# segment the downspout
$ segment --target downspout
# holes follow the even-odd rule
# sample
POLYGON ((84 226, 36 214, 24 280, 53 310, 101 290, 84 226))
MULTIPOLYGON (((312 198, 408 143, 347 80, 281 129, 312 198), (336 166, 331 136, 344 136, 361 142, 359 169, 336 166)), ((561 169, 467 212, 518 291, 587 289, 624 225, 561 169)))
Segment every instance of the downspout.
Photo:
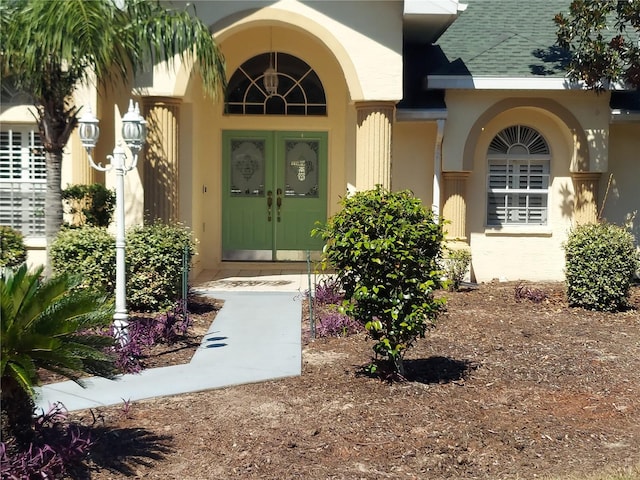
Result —
POLYGON ((433 187, 432 210, 436 221, 438 221, 440 216, 440 208, 441 194, 440 189, 441 185, 442 165, 443 138, 444 134, 445 118, 438 118, 436 121, 437 125, 436 140, 435 144, 434 159, 433 187))

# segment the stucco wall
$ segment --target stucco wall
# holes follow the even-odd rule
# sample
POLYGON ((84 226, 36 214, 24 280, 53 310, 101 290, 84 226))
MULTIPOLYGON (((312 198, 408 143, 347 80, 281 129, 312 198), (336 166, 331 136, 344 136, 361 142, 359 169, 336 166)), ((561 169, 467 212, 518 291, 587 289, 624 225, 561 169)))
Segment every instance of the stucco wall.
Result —
POLYGON ((572 225, 574 195, 571 170, 597 170, 607 167, 608 129, 608 108, 606 95, 599 97, 590 92, 553 92, 536 94, 537 98, 529 92, 522 93, 453 91, 446 94, 449 114, 445 130, 443 160, 443 170, 471 170, 467 185, 467 233, 472 251, 473 273, 477 281, 487 281, 496 278, 507 280, 529 279, 534 280, 560 280, 564 278, 564 253, 562 246, 572 225), (548 222, 545 226, 511 226, 500 228, 487 228, 486 223, 486 154, 490 141, 501 129, 516 124, 523 124, 538 130, 545 138, 550 147, 552 156, 548 222), (501 105, 501 109, 492 109, 497 104, 501 105))
POLYGON ((618 225, 628 225, 634 234, 636 239, 640 245, 640 124, 636 123, 611 124, 610 133, 608 163, 610 172, 603 174, 600 183, 600 208, 604 202, 603 218, 618 225), (609 174, 611 174, 611 182, 608 190, 609 174))
POLYGON ((606 170, 609 118, 608 95, 597 95, 593 92, 581 91, 487 91, 449 90, 446 94, 446 101, 448 112, 448 119, 445 129, 443 147, 443 169, 451 171, 471 169, 471 157, 468 146, 476 147, 468 140, 478 134, 486 122, 502 111, 521 106, 537 107, 545 110, 561 120, 568 135, 574 137, 575 151, 571 154, 572 170, 601 171, 606 170))
MULTIPOLYGON (((301 2, 284 0, 279 2, 249 1, 212 1, 171 2, 179 9, 187 3, 194 4, 199 18, 211 27, 218 43, 226 43, 229 36, 235 36, 239 31, 261 27, 284 27, 315 38, 337 61, 347 82, 350 101, 383 100, 399 101, 402 96, 402 1, 379 1, 365 3, 358 1, 301 2)), ((176 95, 183 91, 183 86, 179 82, 188 80, 188 75, 179 74, 173 78, 166 76, 161 69, 156 69, 152 80, 148 81, 147 90, 149 94, 164 95, 171 89, 176 95), (170 81, 176 82, 171 88, 170 81)), ((268 50, 272 43, 279 43, 277 30, 266 30, 251 40, 264 52, 268 50)), ((228 63, 229 73, 233 72, 233 67, 228 63)))
POLYGON ((477 280, 486 281, 495 278, 510 280, 526 279, 535 280, 557 280, 563 277, 563 256, 562 245, 571 226, 572 214, 573 188, 569 170, 572 148, 571 140, 556 118, 540 110, 532 108, 519 108, 502 113, 486 124, 476 147, 472 172, 469 178, 467 224, 472 252, 473 271, 477 280), (549 209, 547 226, 527 226, 523 225, 494 228, 486 227, 486 185, 487 165, 486 154, 490 142, 502 129, 515 124, 523 124, 534 128, 544 136, 551 150, 551 184, 548 202, 549 209))
POLYGON ((409 189, 419 198, 421 198, 425 206, 431 208, 433 192, 434 157, 436 137, 436 122, 396 122, 393 129, 392 172, 391 170, 392 186, 393 190, 409 189))

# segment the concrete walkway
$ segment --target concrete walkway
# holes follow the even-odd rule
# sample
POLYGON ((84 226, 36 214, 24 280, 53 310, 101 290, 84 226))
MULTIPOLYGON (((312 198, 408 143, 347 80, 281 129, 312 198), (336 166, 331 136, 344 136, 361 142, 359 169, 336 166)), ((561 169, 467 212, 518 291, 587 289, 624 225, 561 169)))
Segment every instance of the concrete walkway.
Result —
POLYGON ((144 370, 138 374, 124 374, 115 380, 93 377, 84 381, 85 389, 71 381, 41 386, 37 391, 36 405, 46 411, 53 402, 62 402, 68 411, 118 404, 131 401, 198 391, 292 376, 301 375, 301 301, 308 288, 308 275, 299 273, 261 275, 231 275, 227 272, 206 272, 194 282, 196 292, 223 300, 224 304, 189 364, 144 370))

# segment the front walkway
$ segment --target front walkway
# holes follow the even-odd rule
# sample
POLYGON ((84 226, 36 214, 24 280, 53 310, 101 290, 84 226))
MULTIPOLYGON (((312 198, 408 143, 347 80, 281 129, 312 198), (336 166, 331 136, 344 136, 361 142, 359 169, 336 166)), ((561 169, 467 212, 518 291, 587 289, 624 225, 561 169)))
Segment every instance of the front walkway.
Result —
POLYGON ((301 272, 263 275, 246 271, 238 272, 205 272, 194 281, 194 291, 223 300, 224 304, 189 364, 145 370, 139 374, 128 374, 112 380, 94 377, 85 381, 86 389, 71 381, 43 386, 37 389, 36 405, 45 410, 54 402, 62 402, 69 411, 112 405, 149 398, 179 394, 292 376, 301 375, 301 302, 309 284, 309 277, 301 272))

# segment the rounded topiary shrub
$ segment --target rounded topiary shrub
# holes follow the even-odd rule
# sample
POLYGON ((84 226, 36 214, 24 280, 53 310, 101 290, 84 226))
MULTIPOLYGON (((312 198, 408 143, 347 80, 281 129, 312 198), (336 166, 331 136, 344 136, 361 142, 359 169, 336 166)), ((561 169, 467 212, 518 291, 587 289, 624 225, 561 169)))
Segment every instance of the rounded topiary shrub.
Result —
POLYGON ((632 234, 622 227, 606 223, 580 225, 571 232, 564 246, 566 257, 566 286, 569 305, 602 311, 617 311, 627 306, 630 289, 634 273, 638 267, 638 255, 632 234))
POLYGON ((84 287, 96 287, 104 289, 107 293, 113 293, 115 286, 115 239, 105 228, 86 226, 81 228, 69 229, 64 229, 59 232, 50 248, 50 256, 54 273, 80 276, 80 285, 84 287))
POLYGON ((344 290, 346 302, 343 306, 345 312, 361 323, 375 343, 373 347, 375 357, 369 371, 375 372, 380 365, 404 376, 403 358, 405 353, 434 323, 443 303, 432 295, 442 284, 439 266, 443 237, 442 224, 435 220, 432 213, 409 191, 391 192, 379 186, 374 190, 359 192, 343 200, 341 210, 328 220, 327 224, 314 230, 313 235, 319 235, 325 241, 324 262, 336 272, 336 276, 344 290))
POLYGON ((7 226, 0 226, 0 268, 5 267, 15 268, 25 262, 27 257, 27 250, 22 235, 19 231, 7 226))
POLYGON ((183 254, 186 247, 187 253, 187 262, 189 266, 195 250, 195 245, 191 230, 179 224, 170 225, 157 222, 149 225, 130 229, 127 233, 127 297, 130 309, 144 311, 155 311, 172 306, 180 298, 181 294, 183 267, 183 254))

